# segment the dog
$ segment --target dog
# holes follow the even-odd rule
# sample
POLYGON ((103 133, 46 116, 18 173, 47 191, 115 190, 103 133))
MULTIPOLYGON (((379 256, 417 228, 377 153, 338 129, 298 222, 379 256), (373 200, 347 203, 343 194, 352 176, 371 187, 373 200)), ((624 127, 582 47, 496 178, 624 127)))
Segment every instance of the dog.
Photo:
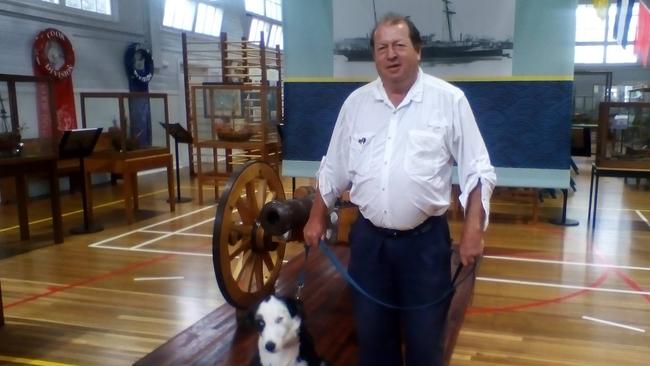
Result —
POLYGON ((258 342, 258 351, 250 366, 326 366, 325 362, 318 356, 315 350, 313 340, 307 330, 304 321, 304 310, 302 302, 293 298, 270 295, 263 300, 250 314, 251 319, 259 335, 258 342))

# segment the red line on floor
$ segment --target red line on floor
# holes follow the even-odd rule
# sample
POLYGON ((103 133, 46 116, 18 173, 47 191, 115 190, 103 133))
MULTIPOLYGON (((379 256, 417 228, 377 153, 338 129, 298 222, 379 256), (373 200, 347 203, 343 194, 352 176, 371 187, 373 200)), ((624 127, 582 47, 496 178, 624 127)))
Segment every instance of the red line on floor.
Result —
MULTIPOLYGON (((575 297, 586 294, 590 290, 581 290, 559 297, 551 299, 537 301, 529 303, 508 305, 500 307, 472 307, 467 310, 467 315, 472 315, 507 312, 513 312, 524 309, 552 304, 558 304, 575 297)), ((587 286, 589 287, 598 287, 606 280, 609 271, 605 271, 592 283, 587 286)))
POLYGON ((100 275, 82 280, 65 286, 52 286, 48 287, 48 291, 38 294, 33 295, 17 301, 4 305, 3 309, 6 309, 23 304, 64 291, 96 282, 112 277, 130 272, 156 263, 167 259, 176 255, 177 254, 168 254, 163 256, 136 263, 131 264, 113 271, 100 275))
MULTIPOLYGON (((619 269, 616 269, 616 274, 631 288, 637 291, 644 292, 646 291, 635 281, 634 280, 619 269)), ((650 302, 650 295, 640 295, 645 298, 647 302, 650 302)))

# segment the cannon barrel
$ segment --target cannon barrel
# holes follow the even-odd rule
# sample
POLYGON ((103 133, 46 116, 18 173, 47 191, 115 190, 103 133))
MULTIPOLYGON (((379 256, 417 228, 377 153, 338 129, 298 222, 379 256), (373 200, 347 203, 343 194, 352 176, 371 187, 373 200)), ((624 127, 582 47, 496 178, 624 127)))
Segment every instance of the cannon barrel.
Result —
POLYGON ((314 197, 310 195, 302 198, 280 201, 276 200, 266 203, 263 207, 259 215, 259 221, 265 233, 279 236, 291 231, 291 236, 301 236, 304 227, 308 220, 314 197))

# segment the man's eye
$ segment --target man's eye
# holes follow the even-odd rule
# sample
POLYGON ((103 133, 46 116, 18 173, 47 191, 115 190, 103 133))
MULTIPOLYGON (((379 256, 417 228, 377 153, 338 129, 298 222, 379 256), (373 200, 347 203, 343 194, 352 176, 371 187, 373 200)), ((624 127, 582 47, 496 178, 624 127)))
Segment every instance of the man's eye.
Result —
POLYGON ((283 320, 283 317, 279 317, 277 318, 276 318, 275 322, 276 324, 280 324, 283 320))

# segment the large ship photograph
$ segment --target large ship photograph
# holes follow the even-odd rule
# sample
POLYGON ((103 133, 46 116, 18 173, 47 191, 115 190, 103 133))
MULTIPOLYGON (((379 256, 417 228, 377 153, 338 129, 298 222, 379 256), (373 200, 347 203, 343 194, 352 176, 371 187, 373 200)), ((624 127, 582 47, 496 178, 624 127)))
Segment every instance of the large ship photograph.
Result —
MULTIPOLYGON (((454 25, 458 17, 469 18, 473 23, 473 19, 479 18, 486 22, 485 29, 490 27, 496 22, 494 18, 484 14, 480 16, 476 14, 480 9, 471 12, 475 14, 458 14, 457 3, 478 3, 473 0, 431 0, 427 1, 420 1, 414 6, 429 5, 428 8, 437 8, 441 16, 437 17, 431 16, 432 20, 425 24, 415 16, 411 17, 416 25, 421 31, 423 43, 421 49, 421 58, 424 64, 442 64, 465 63, 483 60, 498 61, 502 59, 510 59, 513 47, 514 20, 510 19, 513 29, 509 34, 489 35, 489 30, 484 31, 480 34, 465 32, 454 25), (434 23, 440 30, 438 34, 426 31, 433 28, 434 23)), ((372 53, 370 47, 370 37, 367 33, 374 24, 370 24, 369 28, 365 35, 335 38, 334 54, 340 64, 343 60, 348 63, 367 62, 372 62, 372 53)), ((367 10, 373 14, 369 17, 365 14, 366 18, 374 19, 375 25, 378 18, 378 10, 385 10, 377 6, 376 1, 372 0, 371 9, 367 10)), ((422 19, 422 13, 429 10, 424 8, 420 11, 416 10, 418 16, 422 19)), ((510 2, 514 5, 514 0, 501 0, 510 2)))

